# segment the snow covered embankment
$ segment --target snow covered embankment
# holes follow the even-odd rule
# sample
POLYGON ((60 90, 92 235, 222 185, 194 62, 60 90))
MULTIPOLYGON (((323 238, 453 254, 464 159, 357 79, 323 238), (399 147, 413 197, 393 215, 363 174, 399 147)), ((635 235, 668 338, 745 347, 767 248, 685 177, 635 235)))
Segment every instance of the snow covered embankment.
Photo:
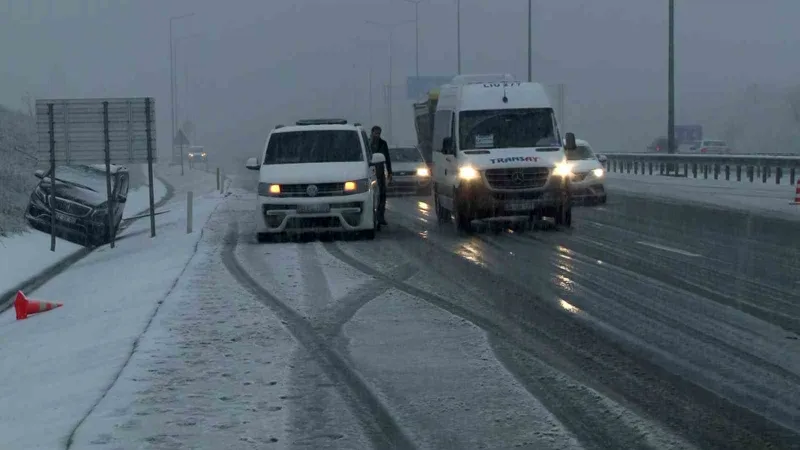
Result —
MULTIPOLYGON (((84 250, 83 246, 58 238, 55 251, 50 251, 50 235, 37 231, 30 231, 5 238, 0 238, 0 252, 3 256, 0 260, 0 292, 4 292, 26 281, 79 251, 84 250)), ((146 212, 149 208, 149 188, 145 185, 129 191, 124 217, 128 218, 146 212)), ((156 204, 167 195, 167 187, 159 179, 154 179, 154 197, 156 204)), ((7 299, 3 298, 0 303, 7 299)))
POLYGON ((167 207, 172 210, 159 218, 156 238, 149 238, 149 220, 135 221, 119 239, 116 248, 104 247, 98 249, 29 295, 35 299, 63 302, 63 308, 32 316, 24 321, 15 321, 13 309, 0 314, 0 377, 8 382, 0 384, 0 398, 4 399, 0 413, 0 448, 51 449, 64 447, 73 431, 114 382, 127 362, 139 339, 164 299, 170 292, 196 252, 202 226, 222 200, 220 194, 212 192, 197 197, 194 206, 195 232, 187 235, 185 199, 177 199, 167 207))

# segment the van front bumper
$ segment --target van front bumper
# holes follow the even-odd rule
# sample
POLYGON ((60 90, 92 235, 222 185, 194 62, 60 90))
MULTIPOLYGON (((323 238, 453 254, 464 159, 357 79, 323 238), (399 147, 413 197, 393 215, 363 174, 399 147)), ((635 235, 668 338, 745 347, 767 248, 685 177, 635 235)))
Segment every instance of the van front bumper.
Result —
POLYGON ((258 209, 258 233, 275 233, 292 232, 301 233, 310 232, 351 231, 368 230, 373 229, 374 204, 373 199, 372 191, 353 195, 309 199, 292 197, 278 198, 259 196, 258 209), (325 205, 321 211, 304 211, 303 209, 314 205, 325 205))
POLYGON ((513 216, 527 215, 540 212, 546 215, 570 201, 570 193, 568 185, 561 179, 553 177, 544 187, 537 189, 513 191, 509 190, 492 190, 479 180, 468 182, 462 182, 458 188, 455 198, 460 210, 470 211, 470 215, 476 219, 492 217, 513 216))

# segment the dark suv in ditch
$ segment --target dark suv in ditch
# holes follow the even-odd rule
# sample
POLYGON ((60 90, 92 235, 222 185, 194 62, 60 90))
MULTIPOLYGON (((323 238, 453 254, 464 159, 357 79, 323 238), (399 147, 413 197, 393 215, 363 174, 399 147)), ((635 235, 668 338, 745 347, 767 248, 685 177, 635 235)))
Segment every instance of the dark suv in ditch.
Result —
MULTIPOLYGON (((26 213, 26 218, 32 227, 47 233, 51 233, 51 218, 50 197, 55 190, 55 235, 86 246, 102 245, 108 242, 108 206, 105 166, 79 166, 57 167, 55 189, 52 188, 50 173, 38 169, 35 174, 40 181, 32 193, 26 213)), ((129 171, 123 166, 111 166, 111 181, 113 205, 112 214, 115 233, 121 223, 127 198, 129 183, 129 171)))

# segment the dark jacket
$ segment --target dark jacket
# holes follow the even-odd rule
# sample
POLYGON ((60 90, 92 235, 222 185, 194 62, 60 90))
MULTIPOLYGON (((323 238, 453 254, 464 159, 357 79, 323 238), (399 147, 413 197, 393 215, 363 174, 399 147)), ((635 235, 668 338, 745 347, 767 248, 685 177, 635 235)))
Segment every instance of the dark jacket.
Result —
MULTIPOLYGON (((373 138, 371 145, 373 154, 376 153, 380 153, 384 155, 386 161, 385 163, 385 167, 388 174, 392 174, 392 169, 388 146, 387 142, 380 137, 376 143, 373 138)), ((378 173, 383 174, 382 170, 378 170, 378 173)), ((382 169, 382 167, 377 168, 382 169)))

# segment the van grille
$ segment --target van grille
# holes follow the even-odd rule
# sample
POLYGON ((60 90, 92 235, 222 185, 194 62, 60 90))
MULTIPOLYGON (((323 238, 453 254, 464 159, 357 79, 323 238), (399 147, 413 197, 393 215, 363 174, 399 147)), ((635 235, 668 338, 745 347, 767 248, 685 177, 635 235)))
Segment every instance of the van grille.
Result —
POLYGON ((485 179, 491 189, 510 190, 515 190, 534 189, 543 187, 546 183, 550 174, 550 169, 545 167, 530 167, 528 168, 491 169, 485 170, 485 179))
MULTIPOLYGON (((344 183, 314 183, 313 185, 317 187, 317 194, 313 197, 340 196, 344 195, 344 183)), ((308 188, 312 183, 307 184, 291 184, 281 185, 281 197, 309 197, 308 192, 308 188)))

